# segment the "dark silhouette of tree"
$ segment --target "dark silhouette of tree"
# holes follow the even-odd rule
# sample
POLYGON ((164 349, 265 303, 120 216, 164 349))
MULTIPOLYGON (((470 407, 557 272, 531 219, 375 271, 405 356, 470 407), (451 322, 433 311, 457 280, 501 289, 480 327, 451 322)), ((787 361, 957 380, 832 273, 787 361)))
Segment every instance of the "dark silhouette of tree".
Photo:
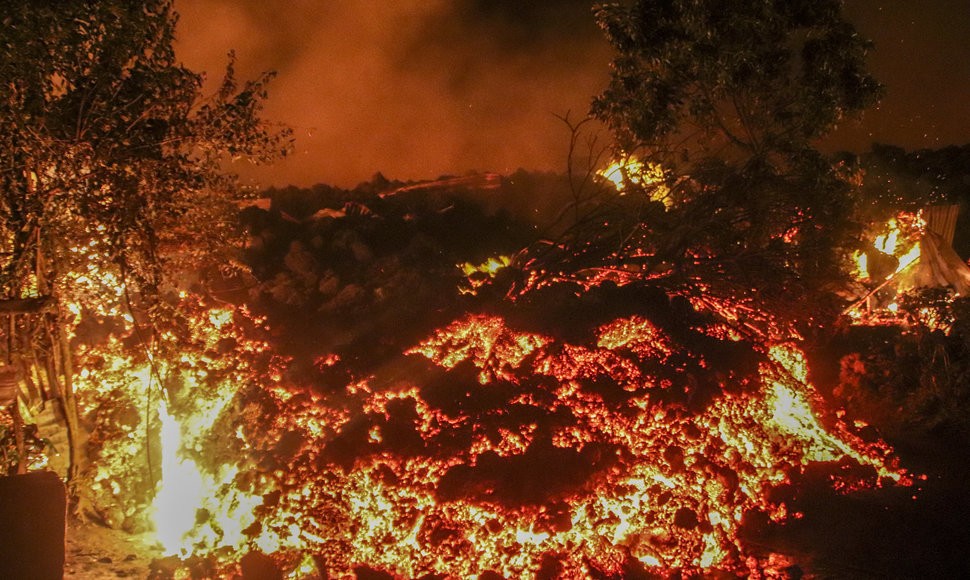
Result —
POLYGON ((582 254, 577 266, 620 266, 629 271, 631 259, 641 271, 710 293, 719 289, 736 297, 756 295, 761 302, 784 301, 774 307, 781 312, 839 277, 841 259, 859 230, 852 222, 854 163, 833 163, 814 148, 819 138, 877 101, 882 88, 866 71, 864 59, 869 46, 842 17, 839 0, 643 0, 597 7, 596 15, 615 51, 609 87, 593 101, 592 114, 614 132, 618 157, 637 159, 656 174, 650 179, 630 174, 623 195, 615 196, 573 230, 570 252, 582 254))
POLYGON ((225 77, 214 96, 202 96, 204 76, 181 66, 172 48, 177 17, 169 0, 60 1, 11 0, 4 4, 0 40, 0 298, 14 309, 5 328, 8 363, 18 365, 37 396, 57 402, 71 433, 72 466, 76 469, 84 457, 72 384, 72 329, 85 312, 125 305, 139 311, 136 320, 161 319, 165 294, 180 271, 224 260, 226 244, 235 238, 239 189, 226 164, 239 157, 265 163, 286 152, 289 131, 266 124, 259 116, 270 74, 240 85, 235 78, 231 54, 225 77))
POLYGON ((669 170, 685 174, 714 160, 740 169, 752 163, 766 164, 777 173, 794 170, 803 154, 813 151, 813 144, 844 119, 876 103, 881 88, 867 72, 864 61, 868 45, 842 17, 840 0, 728 0, 662 0, 634 2, 632 6, 608 5, 599 8, 596 15, 616 52, 610 86, 594 101, 593 112, 612 128, 625 152, 646 149, 669 170))

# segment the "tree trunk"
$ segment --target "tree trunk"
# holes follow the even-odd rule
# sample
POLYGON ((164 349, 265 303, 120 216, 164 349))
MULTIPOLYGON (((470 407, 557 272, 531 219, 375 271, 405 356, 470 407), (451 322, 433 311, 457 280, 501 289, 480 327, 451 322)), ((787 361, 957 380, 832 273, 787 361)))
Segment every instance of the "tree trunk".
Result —
POLYGON ((87 463, 85 449, 86 437, 80 425, 77 402, 73 385, 73 368, 72 353, 62 319, 58 317, 54 323, 56 343, 54 350, 55 355, 60 362, 60 374, 63 380, 61 396, 64 408, 64 414, 67 425, 70 444, 70 460, 68 472, 68 482, 74 492, 78 477, 87 463))
POLYGON ((26 450, 24 438, 24 426, 23 419, 20 413, 19 404, 16 396, 14 402, 11 406, 10 410, 13 420, 13 425, 17 455, 15 474, 20 475, 27 473, 26 462, 26 450))

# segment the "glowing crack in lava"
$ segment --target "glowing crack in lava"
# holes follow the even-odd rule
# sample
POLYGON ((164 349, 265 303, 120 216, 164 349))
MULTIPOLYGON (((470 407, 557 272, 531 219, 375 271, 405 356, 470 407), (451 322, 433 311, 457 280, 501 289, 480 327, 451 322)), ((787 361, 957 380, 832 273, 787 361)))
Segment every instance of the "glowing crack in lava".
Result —
POLYGON ((769 503, 766 493, 811 462, 852 461, 869 469, 871 486, 886 482, 908 483, 904 471, 893 466, 885 445, 865 443, 832 417, 828 429, 819 418, 802 354, 793 344, 763 347, 750 376, 738 365, 705 375, 702 371, 717 366, 716 352, 739 353, 753 345, 715 338, 721 331, 710 327, 709 348, 695 352, 644 317, 626 317, 601 326, 585 344, 573 344, 512 328, 501 316, 470 315, 442 329, 406 354, 432 362, 424 380, 365 378, 350 385, 340 413, 322 397, 277 391, 273 434, 298 442, 276 474, 278 489, 260 509, 256 544, 280 546, 279 559, 310 553, 331 576, 351 577, 353 568, 366 565, 408 579, 430 574, 469 579, 491 570, 507 578, 534 578, 543 569, 563 578, 585 578, 595 574, 618 574, 634 560, 640 567, 695 572, 743 569, 748 558, 737 536, 742 517, 751 509, 766 510, 776 521, 787 517, 786 506, 769 503))

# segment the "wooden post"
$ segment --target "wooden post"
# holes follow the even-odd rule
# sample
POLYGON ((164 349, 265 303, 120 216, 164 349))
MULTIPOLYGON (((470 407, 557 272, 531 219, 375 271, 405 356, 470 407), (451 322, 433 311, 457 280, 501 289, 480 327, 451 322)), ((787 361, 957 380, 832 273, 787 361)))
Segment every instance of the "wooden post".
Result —
POLYGON ((19 411, 18 400, 19 393, 16 368, 11 365, 5 365, 0 368, 0 405, 8 409, 13 419, 13 426, 17 456, 14 473, 21 474, 26 472, 24 461, 25 455, 25 447, 23 429, 23 421, 19 411))
POLYGON ((23 419, 20 413, 19 404, 16 395, 14 402, 10 407, 10 411, 13 419, 13 425, 17 455, 16 465, 14 472, 17 476, 27 473, 26 462, 26 449, 24 437, 24 424, 23 419))

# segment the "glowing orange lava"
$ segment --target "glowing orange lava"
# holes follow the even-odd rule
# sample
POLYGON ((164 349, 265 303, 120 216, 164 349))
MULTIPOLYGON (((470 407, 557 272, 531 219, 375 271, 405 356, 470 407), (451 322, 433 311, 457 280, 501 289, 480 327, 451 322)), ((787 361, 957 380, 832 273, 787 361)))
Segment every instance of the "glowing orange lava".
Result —
POLYGON ((509 578, 533 578, 551 556, 566 578, 588 577, 592 570, 616 574, 630 557, 649 568, 695 572, 741 567, 746 560, 736 533, 745 512, 761 508, 782 519, 787 510, 766 501, 766 492, 811 462, 850 459, 873 467, 882 476, 903 482, 905 474, 887 463, 885 448, 865 444, 842 427, 833 434, 820 423, 800 351, 789 343, 765 351, 759 379, 741 388, 724 389, 702 410, 689 410, 678 386, 647 371, 655 365, 670 365, 684 347, 644 318, 620 319, 601 328, 588 345, 564 344, 538 334, 516 331, 496 316, 469 316, 450 325, 409 352, 435 363, 452 383, 458 407, 443 410, 435 402, 439 396, 426 385, 402 381, 381 390, 358 386, 363 448, 348 465, 328 464, 323 456, 350 424, 343 418, 321 433, 311 405, 292 406, 279 414, 280 427, 298 433, 303 446, 277 480, 281 493, 264 513, 257 545, 279 545, 283 553, 312 553, 338 578, 363 565, 411 578, 431 573, 466 579, 490 570, 509 578), (506 402, 490 406, 476 401, 493 391, 506 402), (462 368, 468 364, 477 371, 470 378, 462 368))
MULTIPOLYGON (((788 515, 787 506, 770 503, 767 492, 813 462, 850 461, 870 467, 879 480, 907 483, 905 472, 893 466, 885 446, 865 443, 835 417, 823 417, 798 344, 737 324, 740 311, 719 303, 718 316, 675 332, 645 315, 621 317, 591 329, 588 337, 566 341, 540 332, 520 330, 497 314, 468 314, 428 336, 383 373, 351 378, 343 390, 318 391, 289 384, 266 343, 244 337, 261 323, 242 310, 199 307, 185 338, 198 346, 169 361, 137 359, 115 339, 88 353, 81 377, 88 413, 112 395, 155 403, 118 438, 105 438, 93 484, 120 504, 145 507, 146 501, 125 497, 124 478, 132 477, 147 444, 155 449, 153 496, 156 531, 169 554, 210 558, 230 574, 240 554, 252 549, 271 555, 292 579, 322 571, 333 577, 352 577, 354 568, 366 566, 409 579, 434 574, 471 579, 491 570, 507 578, 534 578, 552 561, 562 579, 619 574, 632 563, 662 573, 678 570, 690 574, 751 569, 752 563, 737 533, 744 515, 758 509, 781 521, 788 515)), ((320 370, 341 365, 340 356, 320 357, 320 370)))

